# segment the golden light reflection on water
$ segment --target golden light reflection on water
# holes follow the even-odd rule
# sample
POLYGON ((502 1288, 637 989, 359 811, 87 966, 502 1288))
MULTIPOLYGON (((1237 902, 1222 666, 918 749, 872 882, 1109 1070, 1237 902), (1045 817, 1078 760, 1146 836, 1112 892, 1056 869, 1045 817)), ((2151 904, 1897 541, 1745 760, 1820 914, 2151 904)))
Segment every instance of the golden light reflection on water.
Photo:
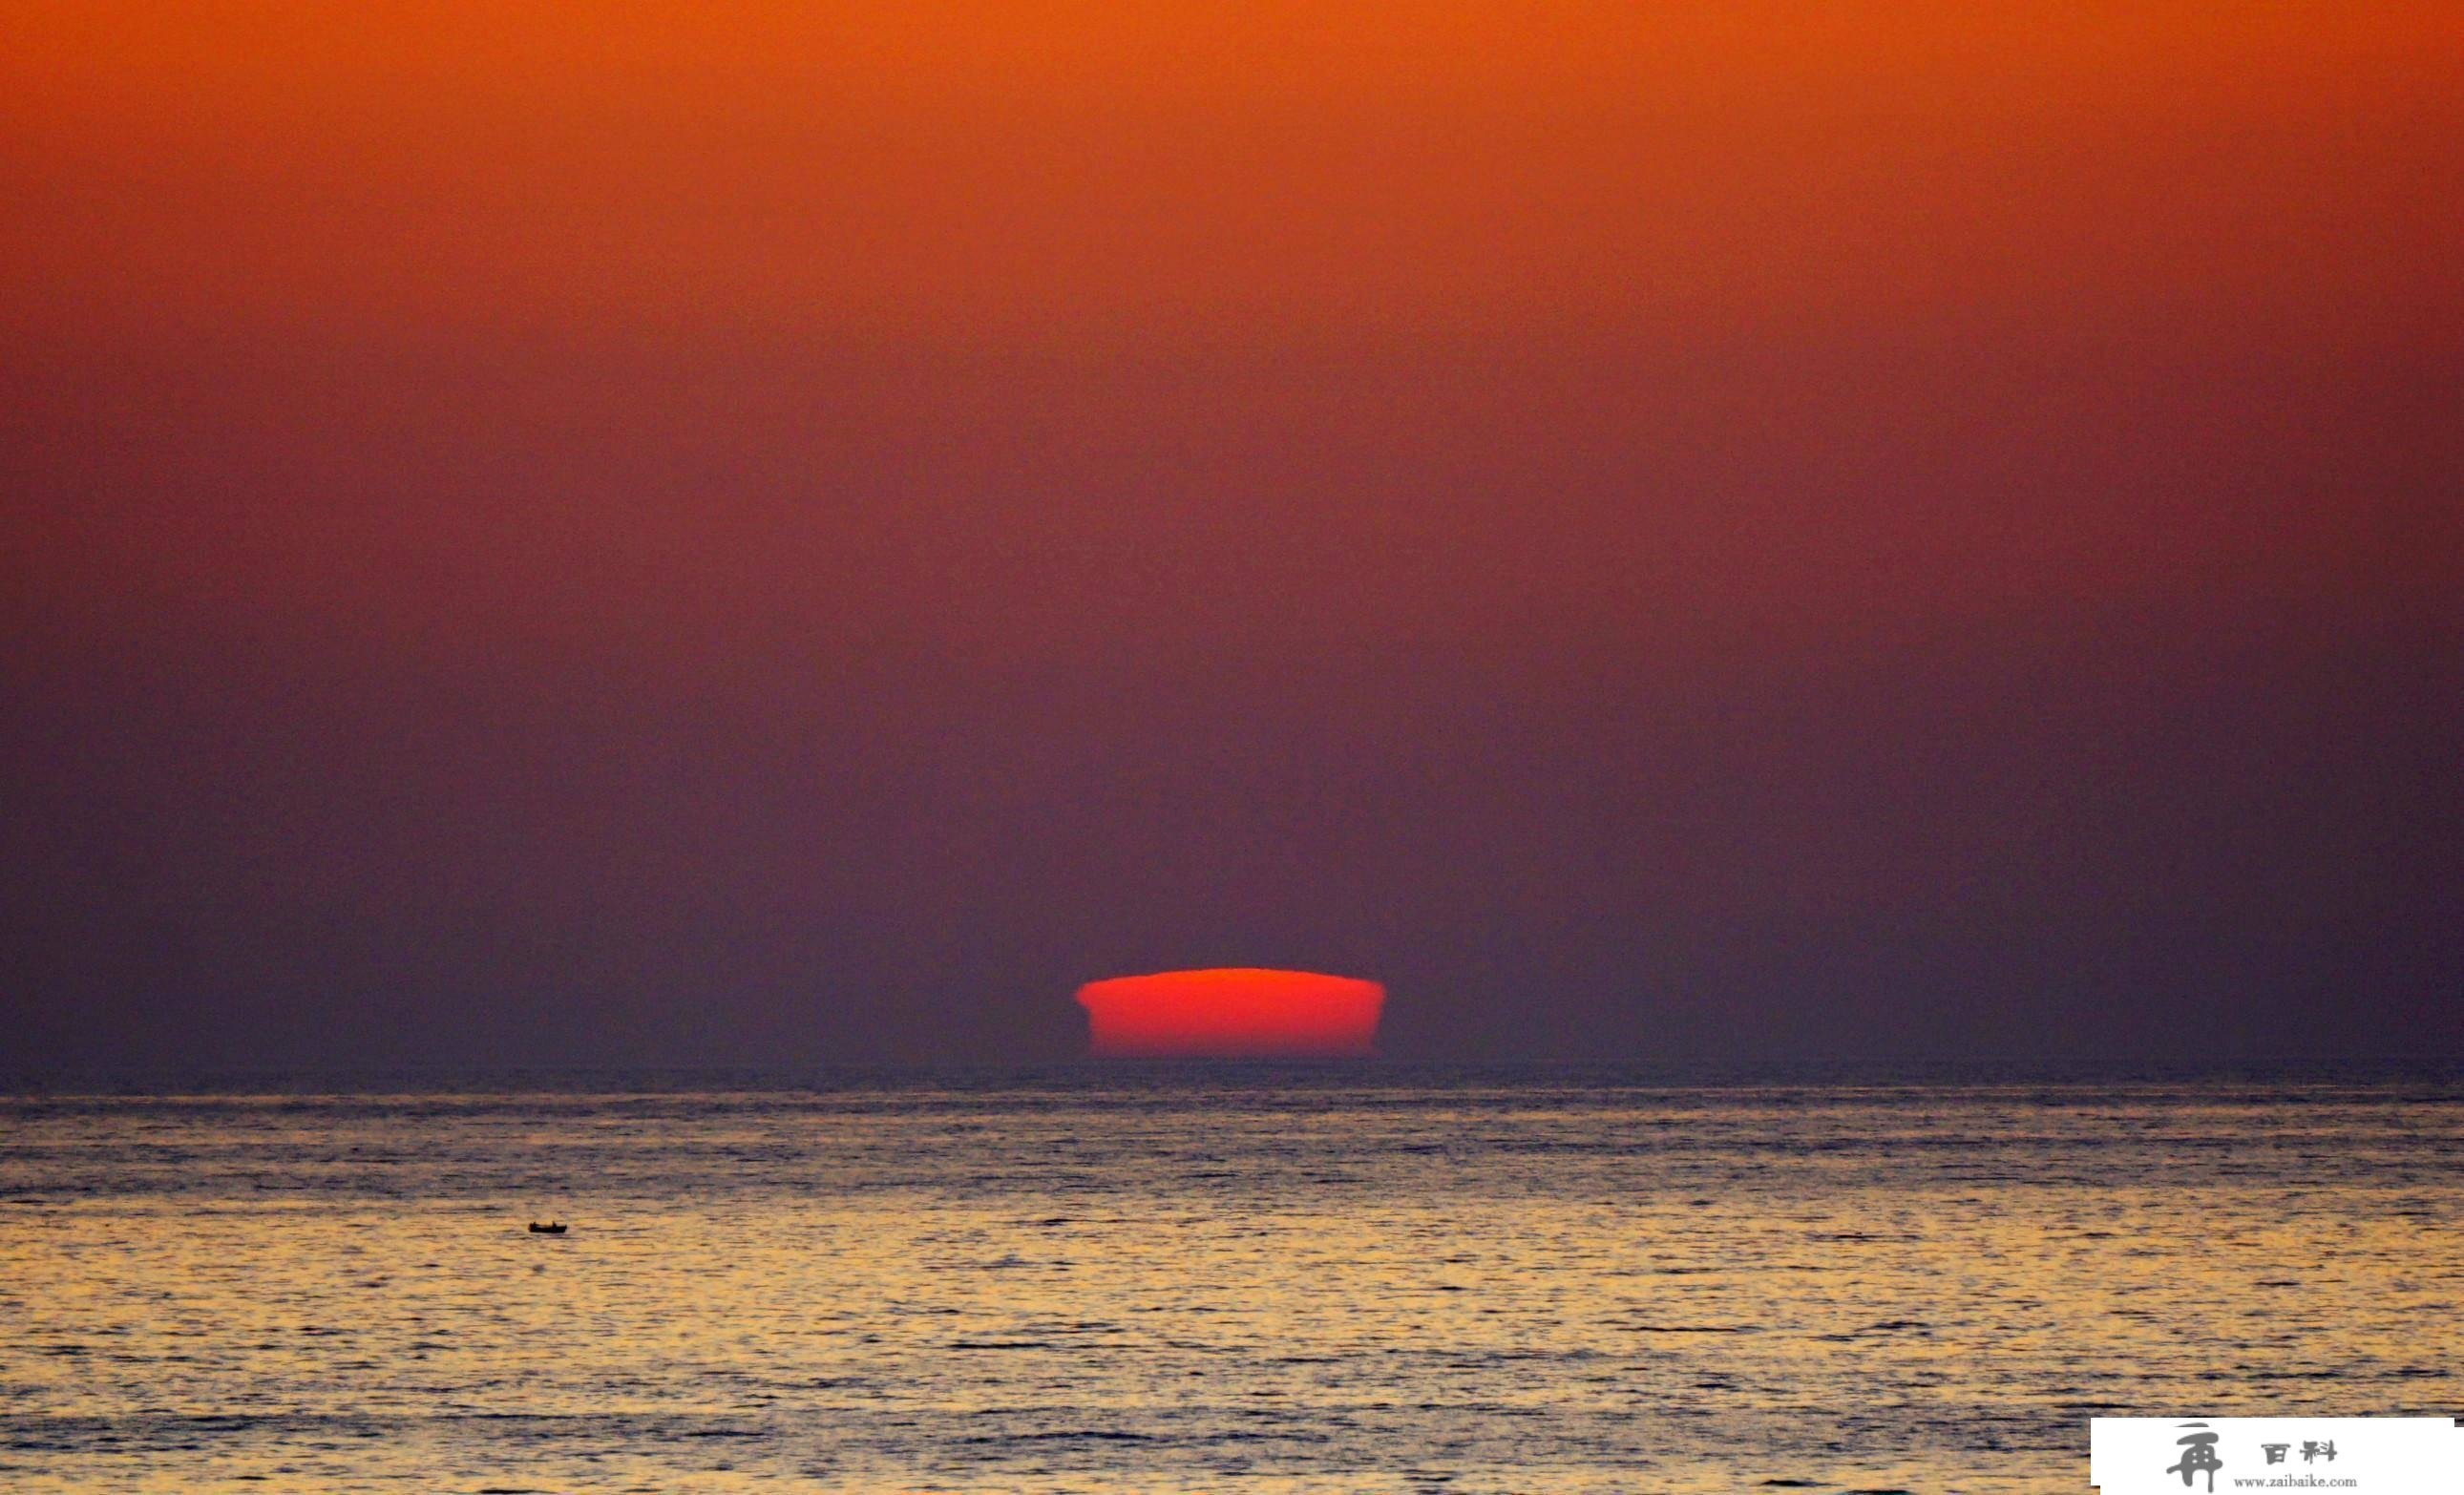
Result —
POLYGON ((11 1489, 585 1489, 1292 1490, 1486 1490, 1730 1489, 1788 1479, 1828 1488, 2083 1489, 2085 1418, 2099 1412, 2439 1413, 2464 1407, 2457 1301, 2464 1279, 2464 1105, 2353 1091, 2217 1103, 2205 1093, 1350 1091, 1290 1090, 260 1102, 23 1103, 12 1109, 0 1176, 0 1484, 11 1489), (561 1240, 522 1228, 552 1214, 574 1222, 561 1240))

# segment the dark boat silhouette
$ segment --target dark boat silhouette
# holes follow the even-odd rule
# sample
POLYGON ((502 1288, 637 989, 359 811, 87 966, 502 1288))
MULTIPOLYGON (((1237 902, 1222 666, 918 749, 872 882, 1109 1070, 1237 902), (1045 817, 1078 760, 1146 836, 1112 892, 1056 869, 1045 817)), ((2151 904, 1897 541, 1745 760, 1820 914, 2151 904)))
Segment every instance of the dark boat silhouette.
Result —
POLYGON ((568 1227, 561 1222, 540 1223, 537 1221, 531 1221, 528 1228, 531 1233, 560 1235, 566 1233, 568 1227))

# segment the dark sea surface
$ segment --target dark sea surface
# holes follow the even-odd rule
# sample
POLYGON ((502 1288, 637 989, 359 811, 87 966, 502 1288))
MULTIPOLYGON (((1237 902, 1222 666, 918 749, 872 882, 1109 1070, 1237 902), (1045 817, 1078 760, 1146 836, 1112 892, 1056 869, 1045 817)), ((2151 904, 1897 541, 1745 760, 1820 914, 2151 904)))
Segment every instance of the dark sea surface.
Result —
POLYGON ((411 1076, 29 1082, 0 1109, 0 1490, 1643 1491, 2082 1491, 2091 1415, 2464 1413, 2464 1080, 2451 1068, 2101 1081, 1953 1073, 1890 1077, 1371 1066, 1104 1067, 834 1076, 411 1076))

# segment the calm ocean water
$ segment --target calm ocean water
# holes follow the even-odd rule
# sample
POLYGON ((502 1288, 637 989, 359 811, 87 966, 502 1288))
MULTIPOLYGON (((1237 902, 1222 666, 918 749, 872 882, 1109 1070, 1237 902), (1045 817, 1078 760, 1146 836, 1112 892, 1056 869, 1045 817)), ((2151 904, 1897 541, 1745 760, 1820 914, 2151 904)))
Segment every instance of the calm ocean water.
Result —
POLYGON ((2098 1413, 2464 1414, 2464 1086, 2451 1075, 2078 1083, 1697 1083, 1599 1071, 1376 1068, 1139 1069, 852 1080, 790 1090, 422 1080, 426 1094, 28 1094, 0 1101, 0 1484, 10 1490, 1203 1491, 2085 1490, 2085 1419, 2098 1413), (550 1216, 572 1223, 562 1239, 524 1230, 550 1216))

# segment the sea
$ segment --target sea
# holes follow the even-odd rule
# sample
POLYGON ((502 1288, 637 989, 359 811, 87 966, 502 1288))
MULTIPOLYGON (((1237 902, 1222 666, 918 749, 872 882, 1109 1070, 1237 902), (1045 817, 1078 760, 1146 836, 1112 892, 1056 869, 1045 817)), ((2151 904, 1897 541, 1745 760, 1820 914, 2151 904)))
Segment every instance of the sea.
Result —
POLYGON ((2094 1078, 1992 1073, 1680 1072, 1595 1066, 1447 1067, 1372 1065, 1122 1065, 1008 1070, 39 1079, 0 1096, 0 1490, 56 1491, 1602 1492, 1607 1491, 2084 1491, 2094 1416, 2464 1415, 2464 1074, 2453 1067, 2094 1078))

